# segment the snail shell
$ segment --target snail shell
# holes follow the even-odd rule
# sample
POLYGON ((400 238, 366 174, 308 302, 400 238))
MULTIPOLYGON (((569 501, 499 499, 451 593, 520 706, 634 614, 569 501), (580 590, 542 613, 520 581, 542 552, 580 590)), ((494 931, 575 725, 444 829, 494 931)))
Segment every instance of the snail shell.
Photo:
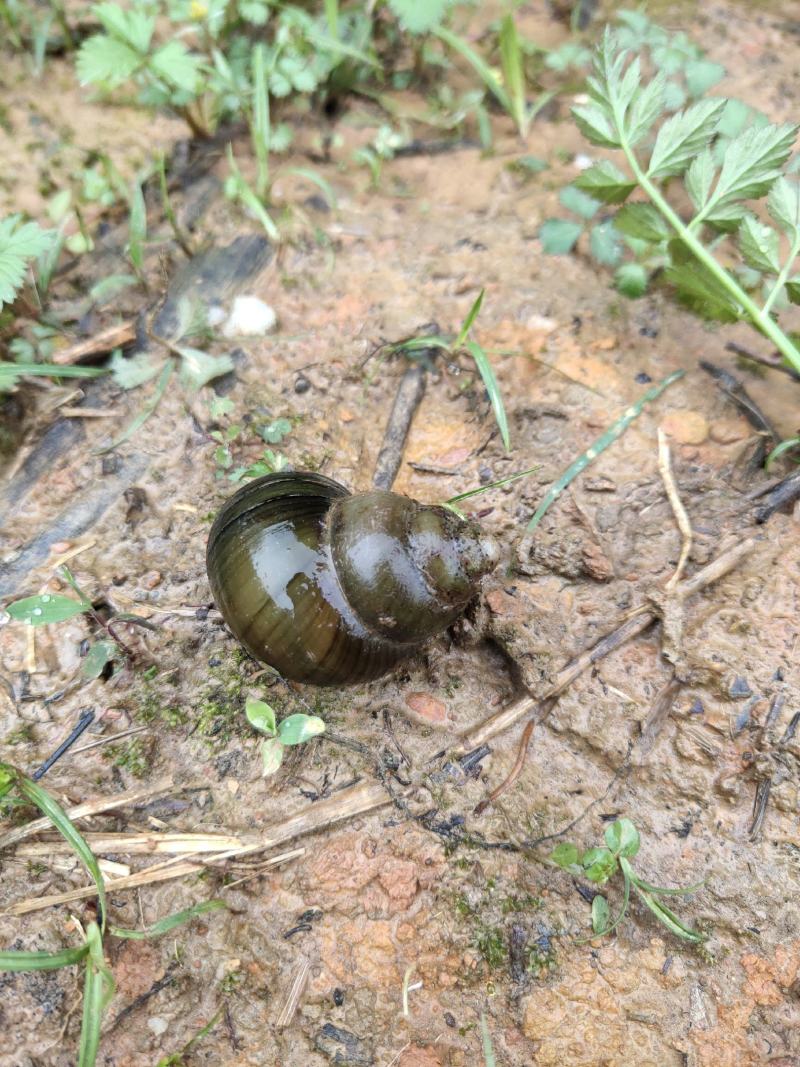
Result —
POLYGON ((309 472, 269 474, 244 486, 225 502, 212 525, 207 548, 207 567, 214 600, 235 636, 255 658, 272 666, 285 678, 320 685, 340 685, 376 679, 454 622, 474 596, 482 576, 495 566, 499 554, 494 540, 444 507, 424 505, 384 489, 352 494, 334 480, 309 472))

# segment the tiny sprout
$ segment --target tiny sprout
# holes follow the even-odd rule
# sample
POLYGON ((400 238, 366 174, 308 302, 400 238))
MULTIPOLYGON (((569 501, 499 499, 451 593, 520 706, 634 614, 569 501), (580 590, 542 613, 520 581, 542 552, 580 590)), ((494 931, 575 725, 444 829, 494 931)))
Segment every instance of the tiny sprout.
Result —
POLYGON ((278 723, 273 708, 263 701, 248 697, 246 702, 245 713, 250 724, 258 731, 266 735, 266 739, 261 743, 261 752, 263 763, 263 776, 267 777, 275 773, 282 765, 285 747, 302 744, 325 731, 325 723, 320 717, 302 714, 292 714, 278 723))
POLYGON ((632 891, 641 899, 660 922, 678 938, 697 944, 707 939, 705 935, 687 926, 658 898, 671 895, 685 895, 696 891, 705 883, 701 882, 684 888, 672 889, 650 885, 635 874, 630 862, 640 849, 640 834, 631 820, 623 818, 609 825, 604 832, 605 846, 593 847, 581 853, 575 845, 567 842, 559 844, 550 855, 551 863, 577 876, 581 876, 598 885, 606 884, 619 870, 623 878, 623 901, 618 916, 612 920, 606 898, 598 893, 593 897, 591 917, 594 936, 604 936, 612 932, 626 917, 632 891))

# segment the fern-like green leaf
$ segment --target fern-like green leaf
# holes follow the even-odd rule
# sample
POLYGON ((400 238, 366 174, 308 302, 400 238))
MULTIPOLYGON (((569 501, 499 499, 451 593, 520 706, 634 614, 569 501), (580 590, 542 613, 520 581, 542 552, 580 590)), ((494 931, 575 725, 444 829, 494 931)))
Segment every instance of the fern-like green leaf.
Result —
POLYGON ((143 55, 148 51, 155 26, 154 18, 137 9, 126 10, 111 1, 95 5, 92 10, 110 36, 126 43, 134 50, 143 55))
POLYGON ((788 124, 770 125, 760 128, 751 128, 733 139, 727 148, 717 184, 711 201, 715 208, 734 201, 760 197, 766 194, 772 184, 780 175, 782 167, 789 158, 798 130, 797 126, 788 124))
POLYGON ((779 258, 779 235, 774 229, 758 220, 754 215, 746 214, 739 229, 739 248, 746 263, 755 270, 777 275, 780 269, 779 258))
POLYGON ((775 182, 770 190, 767 202, 767 208, 772 218, 787 236, 793 237, 800 232, 800 184, 795 180, 791 180, 781 177, 775 182))
POLYGON ((603 160, 584 171, 574 183, 577 188, 587 193, 595 199, 607 204, 618 204, 623 202, 636 187, 635 182, 631 181, 622 171, 609 161, 603 160))
POLYGON ((163 79, 176 88, 189 93, 195 93, 200 73, 200 62, 198 57, 193 56, 182 42, 173 40, 158 49, 149 60, 149 67, 158 73, 163 79))
POLYGON ((685 171, 695 157, 707 147, 715 132, 725 103, 723 99, 708 99, 696 103, 671 117, 660 129, 656 139, 648 170, 648 177, 660 179, 681 174, 685 171))

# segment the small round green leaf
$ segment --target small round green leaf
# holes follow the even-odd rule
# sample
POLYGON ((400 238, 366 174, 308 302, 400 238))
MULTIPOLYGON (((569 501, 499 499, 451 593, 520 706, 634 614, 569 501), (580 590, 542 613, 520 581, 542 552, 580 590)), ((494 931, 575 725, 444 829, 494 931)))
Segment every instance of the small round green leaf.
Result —
POLYGON ((577 847, 573 844, 568 842, 563 842, 554 848, 549 859, 561 868, 568 869, 578 864, 579 860, 579 855, 577 847))
POLYGON ((274 710, 263 701, 248 697, 245 710, 247 719, 255 729, 270 736, 274 736, 276 732, 276 718, 274 710))
POLYGON ((607 848, 596 847, 586 851, 581 860, 585 875, 590 881, 600 884, 608 880, 614 873, 617 867, 617 859, 607 848))
POLYGON ((604 836, 607 846, 614 854, 629 857, 635 856, 639 850, 640 844, 639 833, 631 820, 624 818, 614 822, 606 828, 604 836))
POLYGON ((102 640, 94 644, 89 650, 81 665, 81 669, 84 677, 91 680, 99 677, 107 664, 118 656, 118 646, 111 640, 102 640))
POLYGON ((317 716, 311 716, 303 714, 294 714, 281 721, 278 728, 278 737, 283 745, 296 745, 307 741, 325 731, 325 722, 317 716))
POLYGON ((556 255, 562 255, 571 252, 583 229, 582 224, 555 218, 545 220, 540 228, 539 237, 544 251, 549 254, 556 255))
POLYGON ((266 777, 275 773, 279 768, 283 760, 284 752, 284 746, 279 739, 273 737, 262 742, 261 749, 263 764, 263 776, 266 777))

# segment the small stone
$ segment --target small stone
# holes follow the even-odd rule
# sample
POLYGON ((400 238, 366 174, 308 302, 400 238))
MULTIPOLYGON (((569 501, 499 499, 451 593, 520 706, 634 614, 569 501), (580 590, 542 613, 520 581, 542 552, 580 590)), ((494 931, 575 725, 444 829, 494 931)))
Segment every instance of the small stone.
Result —
POLYGON ((678 410, 670 413, 662 420, 661 427, 673 440, 681 444, 690 445, 700 445, 708 438, 709 426, 705 417, 700 412, 689 410, 678 410))
POLYGON ((165 1033, 169 1026, 168 1020, 159 1016, 153 1016, 148 1019, 148 1027, 154 1035, 159 1036, 165 1033))
POLYGON ((747 431, 743 424, 742 420, 735 418, 721 419, 711 424, 710 431, 710 438, 717 443, 724 444, 728 444, 736 442, 746 437, 747 431))
POLYGON ((347 424, 353 421, 354 417, 352 413, 346 408, 339 408, 339 417, 342 422, 347 424))
POLYGON ((119 457, 114 453, 103 456, 101 463, 101 474, 105 476, 116 474, 119 466, 119 457))
POLYGON ((451 1028, 455 1028, 457 1024, 456 1020, 452 1013, 448 1012, 444 1012, 444 1021, 447 1026, 451 1028))
POLYGON ((638 384, 648 384, 652 382, 652 377, 648 374, 643 371, 636 374, 634 381, 638 384))
POLYGON ((337 987, 333 991, 332 997, 334 1005, 337 1007, 341 1007, 343 1005, 345 997, 343 990, 337 987))
POLYGON ((314 1042, 316 1048, 327 1056, 334 1065, 349 1065, 349 1067, 370 1067, 374 1062, 374 1054, 372 1048, 363 1040, 354 1034, 327 1022, 315 1035, 314 1042))
POLYGON ((60 555, 69 550, 72 546, 72 542, 68 541, 57 541, 51 546, 51 550, 55 555, 60 555))
POLYGON ((311 389, 311 383, 309 379, 300 373, 296 378, 294 384, 294 391, 298 394, 303 394, 307 392, 311 389))
POLYGON ((732 682, 729 688, 729 694, 731 698, 738 699, 743 699, 752 695, 752 691, 747 682, 743 677, 737 676, 732 682))
POLYGON ((440 724, 447 721, 447 708, 445 704, 428 693, 422 692, 415 692, 407 695, 405 702, 408 708, 426 722, 440 724))
POLYGON ((277 317, 274 309, 259 298, 254 296, 240 295, 234 299, 230 314, 222 329, 223 336, 230 338, 241 336, 262 336, 274 330, 277 324, 277 317))
POLYGON ((144 589, 151 590, 157 587, 162 581, 162 576, 160 572, 153 570, 144 575, 141 581, 141 583, 144 589))

